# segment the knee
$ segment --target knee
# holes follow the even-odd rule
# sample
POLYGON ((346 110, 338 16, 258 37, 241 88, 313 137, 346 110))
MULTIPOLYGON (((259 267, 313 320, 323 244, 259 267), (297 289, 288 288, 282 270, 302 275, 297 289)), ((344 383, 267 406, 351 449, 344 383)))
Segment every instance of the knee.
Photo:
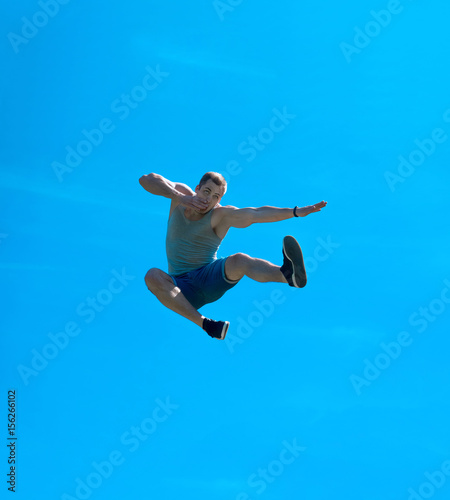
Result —
POLYGON ((231 259, 231 263, 235 269, 240 269, 245 270, 251 258, 249 255, 242 253, 237 253, 230 256, 229 259, 231 259))
POLYGON ((163 279, 163 271, 157 268, 152 268, 146 273, 145 278, 145 282, 147 286, 147 288, 151 291, 159 287, 163 279))

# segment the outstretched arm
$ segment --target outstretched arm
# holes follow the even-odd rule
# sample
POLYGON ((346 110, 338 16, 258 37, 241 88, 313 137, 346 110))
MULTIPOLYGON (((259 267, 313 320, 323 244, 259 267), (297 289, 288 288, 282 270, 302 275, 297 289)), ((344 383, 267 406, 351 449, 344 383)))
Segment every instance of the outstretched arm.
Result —
MULTIPOLYGON (((235 207, 227 206, 229 207, 222 207, 223 213, 221 224, 228 227, 244 228, 249 226, 254 223, 264 223, 281 221, 295 217, 293 208, 282 208, 267 206, 256 208, 245 208, 239 209, 235 207)), ((321 211, 327 204, 324 200, 319 203, 296 209, 296 213, 298 217, 304 217, 312 213, 321 211)))
POLYGON ((302 217, 304 217, 312 213, 320 211, 323 208, 327 205, 327 202, 323 201, 313 205, 306 206, 301 208, 297 208, 296 212, 297 216, 302 217))

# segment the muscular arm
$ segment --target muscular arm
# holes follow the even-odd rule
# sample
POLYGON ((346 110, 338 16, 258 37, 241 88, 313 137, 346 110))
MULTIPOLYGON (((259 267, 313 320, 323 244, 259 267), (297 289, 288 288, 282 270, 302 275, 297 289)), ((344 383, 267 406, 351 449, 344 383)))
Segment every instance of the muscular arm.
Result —
POLYGON ((144 189, 152 194, 172 199, 171 210, 179 204, 196 209, 204 208, 204 202, 198 198, 195 192, 190 187, 185 184, 173 182, 166 179, 160 175, 155 173, 151 173, 140 177, 139 182, 144 189))
MULTIPOLYGON (((223 213, 221 224, 226 227, 244 228, 249 226, 254 223, 260 223, 275 222, 289 219, 294 217, 293 208, 281 208, 269 206, 265 206, 257 208, 252 207, 248 208, 239 209, 235 207, 228 206, 222 207, 223 213)), ((323 201, 314 205, 298 208, 296 212, 299 217, 303 217, 311 213, 320 211, 328 203, 323 201)))
POLYGON ((140 177, 139 182, 144 189, 152 194, 165 197, 178 202, 181 202, 183 195, 193 195, 194 193, 187 185, 170 181, 158 174, 151 173, 140 177))

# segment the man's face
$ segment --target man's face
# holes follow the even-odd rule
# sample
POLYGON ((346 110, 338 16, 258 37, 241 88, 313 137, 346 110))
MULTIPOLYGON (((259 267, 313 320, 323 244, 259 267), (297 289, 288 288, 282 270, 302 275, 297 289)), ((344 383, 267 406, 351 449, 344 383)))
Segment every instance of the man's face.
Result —
POLYGON ((223 195, 223 187, 219 186, 210 179, 200 187, 198 186, 194 189, 198 197, 207 201, 209 205, 203 209, 197 211, 200 213, 205 214, 216 206, 220 201, 223 195))

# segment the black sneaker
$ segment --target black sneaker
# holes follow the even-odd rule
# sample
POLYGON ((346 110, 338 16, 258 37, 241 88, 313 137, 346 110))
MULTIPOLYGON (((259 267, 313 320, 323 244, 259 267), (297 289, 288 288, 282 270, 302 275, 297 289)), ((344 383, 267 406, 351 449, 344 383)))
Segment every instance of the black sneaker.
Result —
POLYGON ((293 287, 302 288, 306 285, 307 279, 302 252, 300 246, 294 237, 290 236, 285 236, 283 243, 283 254, 284 260, 280 270, 283 274, 288 282, 289 285, 293 287))
POLYGON ((230 323, 227 321, 217 321, 206 318, 204 318, 203 323, 203 329, 207 332, 210 337, 215 338, 222 340, 225 338, 230 323))

